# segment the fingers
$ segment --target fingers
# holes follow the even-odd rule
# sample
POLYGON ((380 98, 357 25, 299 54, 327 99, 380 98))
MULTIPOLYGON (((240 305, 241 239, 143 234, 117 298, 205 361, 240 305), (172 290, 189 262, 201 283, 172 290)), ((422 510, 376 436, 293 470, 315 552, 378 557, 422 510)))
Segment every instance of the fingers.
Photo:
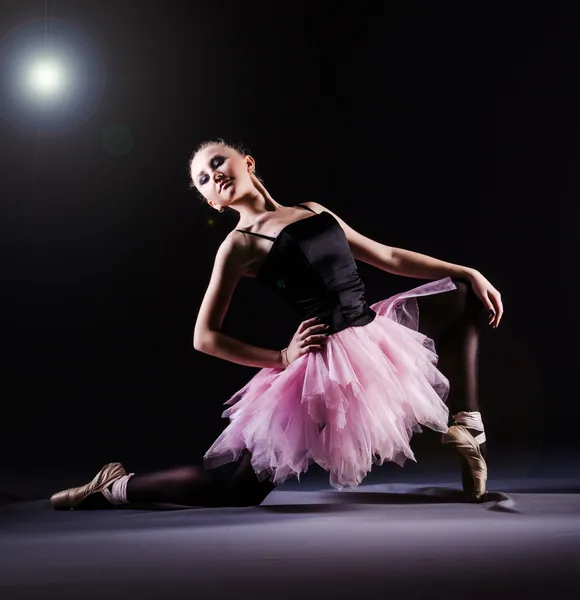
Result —
POLYGON ((503 304, 501 298, 501 294, 496 291, 492 296, 492 300, 495 310, 495 318, 493 322, 493 328, 497 328, 502 318, 504 311, 503 304))
POLYGON ((488 324, 495 329, 498 327, 504 312, 503 305, 501 299, 501 294, 497 290, 487 293, 484 299, 484 303, 488 309, 489 315, 488 324))
POLYGON ((318 317, 314 317, 301 322, 300 324, 297 331, 298 333, 302 333, 312 324, 318 321, 319 321, 318 317))
POLYGON ((320 318, 314 317, 301 322, 288 347, 287 355, 291 363, 298 358, 317 349, 322 349, 327 345, 329 334, 325 332, 329 329, 329 325, 320 322, 320 318))
POLYGON ((323 342, 324 344, 328 339, 328 334, 319 334, 317 335, 312 335, 305 338, 304 343, 305 346, 309 346, 314 344, 323 342))
POLYGON ((303 333, 303 337, 306 337, 315 333, 315 332, 324 331, 328 329, 329 327, 327 324, 323 323, 319 324, 308 327, 303 333))
POLYGON ((488 325, 491 325, 494 319, 496 314, 492 303, 487 293, 487 292, 480 296, 480 298, 487 310, 488 314, 488 325))
POLYGON ((300 346, 300 350, 301 354, 306 354, 314 350, 323 349, 327 345, 329 336, 328 334, 318 334, 316 335, 312 335, 307 337, 302 340, 300 346))

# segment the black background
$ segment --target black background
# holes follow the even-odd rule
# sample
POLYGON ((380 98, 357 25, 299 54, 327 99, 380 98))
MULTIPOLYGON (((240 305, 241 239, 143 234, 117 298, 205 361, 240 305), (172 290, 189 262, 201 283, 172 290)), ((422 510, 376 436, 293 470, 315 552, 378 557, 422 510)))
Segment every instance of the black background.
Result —
MULTIPOLYGON (((547 449, 577 445, 574 421, 578 419, 576 287, 580 89, 580 21, 572 3, 451 3, 398 1, 345 3, 315 2, 93 2, 86 1, 26 2, 1 5, 0 32, 3 36, 27 19, 60 18, 82 31, 99 50, 104 76, 99 104, 89 119, 56 136, 1 120, 2 348, 2 462, 62 465, 65 461, 104 462, 129 456, 158 462, 197 461, 223 428, 222 404, 256 372, 192 350, 192 330, 218 245, 235 223, 234 215, 217 215, 189 189, 188 157, 198 142, 220 136, 247 145, 270 192, 283 205, 312 200, 325 204, 357 230, 381 242, 479 268, 503 294, 506 313, 501 328, 483 335, 481 353, 481 401, 490 447, 547 449), (129 127, 135 141, 129 153, 118 156, 104 150, 103 137, 112 123, 129 127)), ((237 290, 225 326, 233 336, 272 348, 283 348, 298 323, 283 305, 256 281, 245 280, 237 290)), ((360 265, 370 303, 422 283, 360 265)))

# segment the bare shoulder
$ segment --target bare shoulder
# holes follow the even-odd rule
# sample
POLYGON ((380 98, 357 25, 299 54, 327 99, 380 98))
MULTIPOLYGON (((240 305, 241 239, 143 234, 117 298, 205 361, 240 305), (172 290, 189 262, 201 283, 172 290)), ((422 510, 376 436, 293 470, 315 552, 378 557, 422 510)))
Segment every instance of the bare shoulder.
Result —
POLYGON ((380 262, 385 255, 391 253, 391 248, 358 232, 345 222, 345 221, 329 208, 319 203, 310 201, 300 203, 318 213, 324 211, 330 213, 340 225, 344 232, 354 256, 358 259, 364 262, 375 265, 380 262))
POLYGON ((247 237, 233 229, 224 239, 217 250, 216 257, 216 263, 220 263, 223 269, 241 276, 246 275, 248 268, 254 259, 252 246, 248 242, 247 237))
POLYGON ((249 253, 242 237, 233 230, 221 243, 216 253, 210 280, 203 298, 196 321, 194 332, 194 344, 195 348, 201 348, 209 332, 220 330, 234 292, 240 279, 246 275, 249 253))

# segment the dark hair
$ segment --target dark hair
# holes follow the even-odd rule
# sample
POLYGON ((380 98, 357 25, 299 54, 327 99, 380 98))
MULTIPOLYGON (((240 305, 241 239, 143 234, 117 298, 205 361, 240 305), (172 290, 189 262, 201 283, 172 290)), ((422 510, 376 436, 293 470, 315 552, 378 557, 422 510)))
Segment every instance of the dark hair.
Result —
MULTIPOLYGON (((220 138, 213 140, 207 140, 200 143, 190 155, 189 162, 189 170, 191 170, 191 164, 195 156, 201 151, 210 146, 219 145, 233 149, 243 156, 250 154, 250 151, 243 144, 236 142, 230 142, 220 138)), ((203 196, 195 186, 195 184, 190 172, 190 187, 196 191, 201 200, 205 202, 205 198, 203 196)), ((262 181, 260 177, 257 178, 262 181)))

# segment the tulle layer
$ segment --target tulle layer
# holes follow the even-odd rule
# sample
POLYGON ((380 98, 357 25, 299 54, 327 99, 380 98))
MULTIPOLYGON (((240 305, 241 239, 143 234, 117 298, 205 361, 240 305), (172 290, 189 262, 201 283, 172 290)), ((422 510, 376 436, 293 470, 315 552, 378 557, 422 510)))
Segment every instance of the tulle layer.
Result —
POLYGON ((449 388, 449 382, 436 367, 437 359, 433 341, 417 331, 419 317, 416 297, 453 290, 455 286, 450 277, 429 283, 378 302, 371 306, 378 316, 370 323, 360 327, 351 327, 331 335, 325 348, 303 356, 284 369, 263 368, 240 390, 225 403, 230 407, 222 414, 231 421, 204 456, 206 466, 211 468, 237 459, 245 449, 251 450, 253 467, 259 477, 280 484, 293 475, 298 477, 314 462, 328 471, 331 485, 338 489, 358 486, 374 465, 389 461, 402 465, 408 459, 415 460, 410 444, 411 436, 425 426, 440 432, 447 431, 448 409, 445 403, 449 388))

